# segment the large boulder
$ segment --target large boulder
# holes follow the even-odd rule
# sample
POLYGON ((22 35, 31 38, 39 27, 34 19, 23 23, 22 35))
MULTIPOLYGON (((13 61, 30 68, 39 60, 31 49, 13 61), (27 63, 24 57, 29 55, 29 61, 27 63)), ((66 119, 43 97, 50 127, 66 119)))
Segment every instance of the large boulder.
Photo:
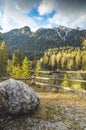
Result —
POLYGON ((37 108, 39 104, 39 99, 35 92, 33 91, 31 87, 28 86, 28 85, 21 81, 13 79, 9 79, 9 80, 4 81, 0 83, 0 113, 6 113, 15 115, 20 114, 25 114, 35 112, 33 111, 37 110, 37 108))

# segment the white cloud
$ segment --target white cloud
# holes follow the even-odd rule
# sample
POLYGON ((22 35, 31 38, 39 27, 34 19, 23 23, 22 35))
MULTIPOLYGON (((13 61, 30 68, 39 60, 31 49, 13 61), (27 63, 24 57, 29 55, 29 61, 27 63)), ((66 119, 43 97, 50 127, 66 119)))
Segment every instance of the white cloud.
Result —
POLYGON ((53 25, 51 26, 56 25, 63 25, 68 26, 69 22, 68 18, 64 16, 63 17, 59 14, 56 14, 52 17, 54 18, 49 18, 48 22, 51 24, 53 25))
POLYGON ((16 15, 11 17, 9 16, 6 17, 6 14, 4 14, 2 20, 1 19, 1 24, 4 30, 2 31, 8 31, 14 28, 19 28, 27 25, 27 26, 31 27, 32 31, 35 31, 38 27, 36 23, 35 24, 34 20, 24 15, 20 14, 14 14, 16 15))
POLYGON ((48 19, 48 21, 51 25, 52 23, 52 27, 53 25, 57 26, 55 25, 61 25, 73 28, 79 27, 83 28, 86 28, 86 23, 85 25, 86 21, 86 14, 81 12, 77 13, 79 14, 75 13, 75 16, 74 13, 70 14, 70 15, 67 13, 63 12, 59 10, 53 17, 48 19))
POLYGON ((55 2, 54 4, 55 0, 48 0, 50 1, 46 0, 43 0, 39 6, 38 9, 39 14, 41 15, 45 15, 50 13, 54 10, 55 6, 55 2))
POLYGON ((76 0, 74 0, 70 1, 72 0, 68 0, 62 1, 64 0, 60 0, 56 1, 58 2, 54 1, 54 5, 56 13, 53 17, 48 19, 49 24, 53 25, 51 26, 61 25, 70 27, 75 28, 78 26, 82 28, 86 28, 86 23, 85 25, 86 21, 86 12, 85 14, 86 10, 86 0, 78 0, 80 1, 76 0))
POLYGON ((44 28, 52 28, 52 25, 48 23, 47 24, 42 27, 44 28))
POLYGON ((75 27, 76 29, 77 26, 83 29, 86 28, 86 15, 84 14, 81 16, 76 20, 71 23, 71 27, 75 27))
POLYGON ((1 25, 3 29, 3 33, 4 31, 8 31, 14 28, 19 28, 24 26, 28 26, 31 27, 31 30, 34 31, 39 28, 42 27, 46 27, 50 28, 55 25, 62 25, 70 27, 74 27, 79 26, 83 28, 86 28, 86 0, 72 0, 74 1, 68 0, 64 0, 66 1, 60 0, 25 0, 0 0, 0 25, 1 25), (40 16, 36 16, 30 17, 27 15, 28 13, 32 8, 36 8, 40 16), (51 13, 53 11, 55 11, 55 13, 53 17, 48 19, 49 18, 44 16, 47 15, 51 13))
POLYGON ((0 11, 0 19, 2 15, 0 11))
POLYGON ((38 27, 37 23, 31 18, 24 14, 29 10, 29 8, 25 8, 25 9, 20 8, 20 7, 16 1, 14 1, 10 3, 10 0, 9 0, 7 1, 6 1, 4 9, 4 11, 1 21, 0 19, 0 24, 1 24, 3 28, 3 32, 9 31, 10 30, 14 28, 19 28, 27 25, 27 26, 31 27, 32 31, 35 31, 38 27))

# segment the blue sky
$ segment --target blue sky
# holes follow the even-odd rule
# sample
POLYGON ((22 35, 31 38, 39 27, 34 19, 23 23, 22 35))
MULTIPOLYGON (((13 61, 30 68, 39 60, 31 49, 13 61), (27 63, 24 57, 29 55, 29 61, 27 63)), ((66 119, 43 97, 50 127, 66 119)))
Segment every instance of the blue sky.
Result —
POLYGON ((51 28, 56 26, 56 27, 60 25, 69 27, 74 28, 78 27, 77 26, 81 28, 86 29, 86 0, 4 0, 0 0, 0 25, 2 26, 3 30, 2 32, 6 32, 12 29, 16 28, 20 28, 24 26, 29 26, 33 32, 40 28, 51 28))

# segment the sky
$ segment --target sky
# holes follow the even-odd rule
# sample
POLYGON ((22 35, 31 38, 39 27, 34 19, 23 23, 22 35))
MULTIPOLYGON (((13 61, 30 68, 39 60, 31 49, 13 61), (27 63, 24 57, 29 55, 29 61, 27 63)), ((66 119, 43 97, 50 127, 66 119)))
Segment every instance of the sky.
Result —
POLYGON ((0 31, 2 32, 6 32, 12 30, 10 29, 20 28, 25 26, 29 26, 33 32, 40 28, 47 28, 58 27, 59 25, 66 26, 70 28, 75 28, 79 27, 83 29, 86 29, 86 0, 0 0, 0 24, 3 29, 2 31, 0 27, 0 31))

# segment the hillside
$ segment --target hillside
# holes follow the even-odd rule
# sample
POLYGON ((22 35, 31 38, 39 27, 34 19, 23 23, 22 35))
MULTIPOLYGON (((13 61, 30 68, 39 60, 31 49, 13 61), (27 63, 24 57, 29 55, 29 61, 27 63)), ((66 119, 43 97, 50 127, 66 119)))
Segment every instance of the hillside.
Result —
POLYGON ((30 56, 30 57, 32 60, 35 55, 35 59, 37 56, 37 59, 41 57, 42 56, 44 51, 50 48, 54 48, 64 46, 74 46, 78 47, 82 46, 82 43, 83 41, 86 37, 86 30, 73 29, 62 26, 58 26, 60 27, 50 29, 46 28, 45 29, 43 28, 38 29, 36 32, 32 32, 30 28, 30 27, 25 26, 25 27, 19 29, 15 29, 10 31, 6 33, 4 33, 3 32, 2 37, 6 42, 9 52, 9 54, 12 54, 15 50, 20 49, 22 50, 25 55, 30 56))

